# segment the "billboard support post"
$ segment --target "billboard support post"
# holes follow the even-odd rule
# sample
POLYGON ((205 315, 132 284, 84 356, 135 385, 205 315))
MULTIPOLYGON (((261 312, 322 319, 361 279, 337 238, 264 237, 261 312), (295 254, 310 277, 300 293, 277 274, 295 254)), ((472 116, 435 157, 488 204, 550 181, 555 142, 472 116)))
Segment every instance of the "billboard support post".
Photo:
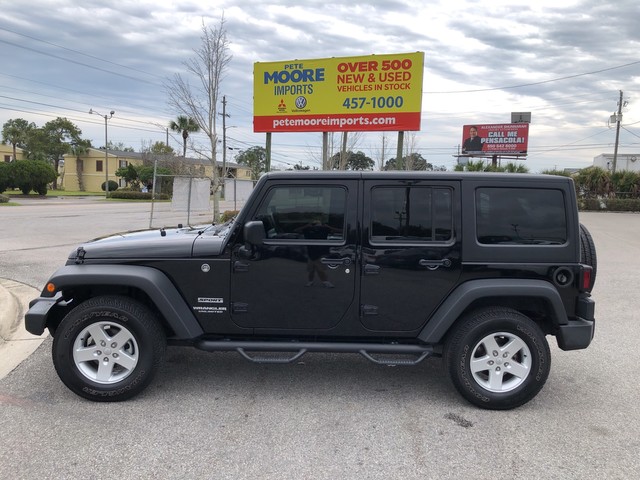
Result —
POLYGON ((403 144, 404 136, 404 131, 399 131, 398 134, 397 146, 396 161, 396 168, 399 169, 404 169, 403 163, 402 160, 403 144))
POLYGON ((329 170, 328 153, 328 132, 323 132, 323 136, 322 151, 322 170, 329 170))
POLYGON ((266 163, 265 168, 266 172, 270 172, 271 168, 271 151, 272 133, 267 131, 266 136, 266 163))

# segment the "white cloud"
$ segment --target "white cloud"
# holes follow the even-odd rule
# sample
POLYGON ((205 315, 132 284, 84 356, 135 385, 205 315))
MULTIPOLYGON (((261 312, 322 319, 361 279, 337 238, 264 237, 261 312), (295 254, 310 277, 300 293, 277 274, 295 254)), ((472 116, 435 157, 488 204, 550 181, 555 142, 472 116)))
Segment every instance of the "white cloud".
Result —
MULTIPOLYGON (((174 72, 184 71, 181 64, 198 46, 202 21, 215 26, 224 12, 233 59, 221 91, 228 99, 230 145, 240 149, 264 143, 264 136, 252 133, 252 74, 254 62, 327 57, 425 51, 425 63, 422 130, 416 136, 421 153, 432 163, 452 166, 463 124, 509 122, 511 111, 532 111, 529 165, 534 171, 557 166, 577 167, 589 165, 596 154, 612 151, 613 132, 607 130, 607 118, 616 107, 619 89, 629 102, 624 122, 632 133, 621 131, 621 152, 640 150, 635 122, 640 122, 640 64, 631 64, 640 60, 639 4, 634 0, 623 0, 610 5, 595 1, 545 1, 524 3, 508 0, 473 2, 468 0, 361 2, 352 3, 230 0, 223 2, 181 1, 139 1, 97 2, 74 0, 36 0, 4 4, 0 27, 0 46, 3 52, 3 67, 0 74, 0 124, 18 116, 40 124, 61 115, 75 122, 97 146, 104 143, 100 119, 88 114, 89 108, 117 111, 109 129, 112 140, 139 148, 142 141, 165 140, 164 126, 176 115, 167 106, 162 80, 174 72)), ((282 134, 274 136, 274 163, 313 163, 321 145, 321 135, 282 134)), ((381 134, 364 135, 360 148, 375 150, 381 134)))

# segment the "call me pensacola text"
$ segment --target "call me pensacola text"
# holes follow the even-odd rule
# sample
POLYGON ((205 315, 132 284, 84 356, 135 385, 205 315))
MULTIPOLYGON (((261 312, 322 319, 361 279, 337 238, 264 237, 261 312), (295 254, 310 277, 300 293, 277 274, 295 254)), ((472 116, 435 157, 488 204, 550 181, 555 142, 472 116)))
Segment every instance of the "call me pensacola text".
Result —
POLYGON ((424 56, 423 52, 400 54, 285 61, 254 64, 254 132, 321 132, 344 131, 420 131, 424 56))

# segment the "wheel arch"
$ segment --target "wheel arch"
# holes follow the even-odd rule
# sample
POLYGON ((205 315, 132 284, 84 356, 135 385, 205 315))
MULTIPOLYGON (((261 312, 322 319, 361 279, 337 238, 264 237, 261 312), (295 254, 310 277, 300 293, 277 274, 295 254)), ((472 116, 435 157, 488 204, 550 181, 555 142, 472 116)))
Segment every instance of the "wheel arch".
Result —
POLYGON ((437 309, 418 336, 421 341, 430 344, 440 344, 452 326, 469 311, 490 306, 500 306, 512 308, 528 316, 533 316, 530 312, 538 312, 537 320, 543 330, 547 333, 553 333, 559 325, 566 325, 568 321, 562 300, 556 289, 544 280, 491 279, 469 281, 457 287, 437 309))
POLYGON ((100 295, 118 295, 130 297, 147 305, 164 323, 169 338, 183 340, 195 338, 203 334, 202 328, 185 301, 168 277, 162 272, 154 268, 141 266, 103 265, 84 265, 68 265, 55 272, 48 283, 53 283, 57 291, 61 291, 65 302, 60 302, 50 310, 46 320, 46 325, 54 330, 64 314, 86 299, 100 295), (72 303, 66 303, 73 299, 72 303))

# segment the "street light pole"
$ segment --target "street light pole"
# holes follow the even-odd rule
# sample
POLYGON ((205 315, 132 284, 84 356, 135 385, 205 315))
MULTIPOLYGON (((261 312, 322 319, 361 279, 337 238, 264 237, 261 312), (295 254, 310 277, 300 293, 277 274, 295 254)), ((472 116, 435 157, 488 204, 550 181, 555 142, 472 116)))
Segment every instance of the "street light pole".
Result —
POLYGON ((111 110, 109 116, 100 114, 92 109, 90 109, 88 114, 95 114, 100 116, 104 118, 105 124, 105 198, 108 198, 109 194, 109 187, 108 158, 108 130, 107 124, 108 120, 112 118, 116 111, 111 110))

